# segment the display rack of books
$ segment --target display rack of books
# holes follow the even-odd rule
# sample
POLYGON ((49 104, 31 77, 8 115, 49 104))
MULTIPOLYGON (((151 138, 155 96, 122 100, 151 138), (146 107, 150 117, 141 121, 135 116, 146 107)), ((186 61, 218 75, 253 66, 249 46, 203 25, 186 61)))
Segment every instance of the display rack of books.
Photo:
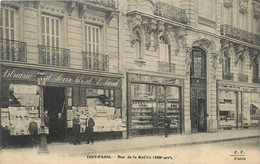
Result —
POLYGON ((131 129, 146 129, 153 128, 154 122, 153 115, 153 111, 156 107, 156 103, 155 101, 133 100, 131 102, 131 129))
MULTIPOLYGON (((40 130, 41 120, 39 117, 39 111, 37 108, 37 106, 25 107, 13 107, 9 106, 11 107, 1 109, 1 125, 4 127, 8 127, 8 128, 10 131, 10 135, 29 135, 29 125, 32 120, 33 120, 37 123, 38 127, 39 134, 40 130)), ((46 126, 46 130, 45 128, 47 135, 49 132, 49 130, 46 126)))
POLYGON ((180 104, 179 100, 169 99, 168 98, 167 105, 167 109, 166 114, 167 112, 167 117, 170 117, 171 121, 170 128, 180 128, 181 118, 180 104))
POLYGON ((72 128, 73 125, 72 120, 78 113, 80 116, 81 127, 80 132, 85 132, 85 124, 87 117, 86 117, 88 112, 90 115, 94 120, 95 121, 94 132, 101 132, 120 131, 126 131, 126 124, 122 122, 122 120, 120 117, 120 109, 115 109, 117 108, 104 106, 98 105, 100 106, 92 107, 77 107, 73 106, 71 110, 67 110, 67 114, 68 128, 72 128))

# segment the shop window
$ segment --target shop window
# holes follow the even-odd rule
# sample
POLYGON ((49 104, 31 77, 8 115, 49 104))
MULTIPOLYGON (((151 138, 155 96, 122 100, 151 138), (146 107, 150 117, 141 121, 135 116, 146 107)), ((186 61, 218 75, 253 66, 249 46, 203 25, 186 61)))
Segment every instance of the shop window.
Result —
POLYGON ((42 27, 41 26, 42 32, 42 45, 56 47, 60 47, 60 20, 59 18, 47 15, 42 15, 41 19, 42 27))
POLYGON ((206 78, 206 56, 205 52, 200 49, 196 48, 194 49, 193 49, 192 53, 192 57, 191 72, 191 76, 196 77, 202 77, 206 78))
POLYGON ((243 108, 242 111, 242 115, 240 115, 244 118, 240 120, 243 125, 243 127, 254 126, 259 126, 260 124, 260 94, 258 93, 242 93, 243 95, 242 103, 243 108))
POLYGON ((90 24, 85 24, 85 50, 86 52, 90 52, 94 54, 99 54, 100 52, 100 28, 99 26, 95 26, 90 24))
POLYGON ((14 9, 1 7, 0 22, 0 38, 3 38, 11 40, 15 40, 15 31, 16 27, 15 20, 15 11, 14 9))
POLYGON ((100 89, 86 89, 87 99, 87 105, 88 107, 105 106, 110 107, 114 107, 114 90, 100 89))

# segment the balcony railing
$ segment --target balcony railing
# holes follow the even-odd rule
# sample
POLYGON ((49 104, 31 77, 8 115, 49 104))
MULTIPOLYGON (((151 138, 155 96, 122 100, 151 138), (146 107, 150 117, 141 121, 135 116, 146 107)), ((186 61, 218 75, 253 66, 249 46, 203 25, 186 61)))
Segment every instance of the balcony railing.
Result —
POLYGON ((233 76, 234 78, 233 73, 223 73, 222 76, 223 80, 233 80, 233 76))
POLYGON ((175 64, 172 63, 159 61, 158 64, 158 71, 161 72, 170 72, 174 73, 175 71, 175 64))
POLYGON ((70 65, 70 50, 68 49, 58 47, 54 47, 48 46, 39 45, 39 64, 43 64, 56 66, 60 66, 69 67, 70 65))
POLYGON ((222 35, 232 38, 236 39, 249 43, 254 44, 260 46, 260 35, 255 34, 238 28, 228 25, 224 24, 226 25, 221 25, 221 30, 220 28, 221 35, 222 35))
POLYGON ((0 41, 0 45, 1 49, 0 48, 1 55, 1 59, 4 60, 13 61, 26 62, 27 60, 26 43, 24 42, 17 41, 13 40, 3 39, 1 37, 0 41))
POLYGON ((242 74, 238 74, 238 81, 243 82, 248 82, 248 75, 242 74))
POLYGON ((155 4, 155 7, 154 14, 160 16, 177 22, 184 23, 184 24, 188 23, 188 19, 187 17, 184 9, 181 9, 176 7, 162 2, 159 2, 155 4))
POLYGON ((116 7, 115 4, 115 0, 83 0, 83 2, 89 2, 97 4, 106 6, 115 8, 116 7))
POLYGON ((101 54, 89 52, 82 52, 83 56, 83 69, 95 70, 104 71, 108 71, 109 69, 108 64, 109 66, 109 59, 108 55, 101 54))
POLYGON ((253 77, 252 81, 254 82, 252 83, 260 83, 260 78, 258 77, 253 77))

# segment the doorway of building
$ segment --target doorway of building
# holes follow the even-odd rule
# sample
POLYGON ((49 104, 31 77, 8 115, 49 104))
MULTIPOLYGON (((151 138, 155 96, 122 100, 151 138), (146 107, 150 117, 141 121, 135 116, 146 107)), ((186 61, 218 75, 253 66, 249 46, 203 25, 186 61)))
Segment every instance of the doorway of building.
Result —
POLYGON ((192 52, 191 57, 192 61, 190 71, 190 111, 191 127, 191 131, 192 133, 201 132, 205 132, 206 130, 206 123, 207 115, 206 117, 207 109, 207 89, 206 62, 206 53, 202 49, 195 47, 194 46, 192 52))
POLYGON ((49 139, 51 142, 56 141, 63 141, 65 140, 66 128, 66 122, 64 121, 66 117, 65 102, 65 88, 63 87, 44 87, 44 109, 48 111, 48 115, 50 120, 49 135, 49 139), (63 119, 62 121, 59 121, 58 117, 58 113, 61 113, 61 115, 63 119))

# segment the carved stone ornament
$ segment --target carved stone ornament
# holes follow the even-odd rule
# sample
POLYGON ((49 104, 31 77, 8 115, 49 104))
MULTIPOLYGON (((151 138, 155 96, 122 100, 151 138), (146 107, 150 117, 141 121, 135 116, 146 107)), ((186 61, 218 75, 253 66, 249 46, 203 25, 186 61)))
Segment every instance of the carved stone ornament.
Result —
POLYGON ((218 57, 219 57, 218 53, 211 53, 213 61, 213 76, 215 80, 216 76, 216 71, 218 64, 218 57))
POLYGON ((222 63, 224 59, 224 55, 228 55, 228 56, 230 59, 232 55, 233 56, 235 52, 234 44, 233 43, 223 39, 219 42, 221 42, 221 46, 219 54, 219 59, 220 63, 222 63))
POLYGON ((255 58, 259 58, 260 57, 259 52, 258 50, 254 49, 250 49, 249 52, 250 61, 249 65, 250 69, 252 68, 253 64, 255 58))
POLYGON ((142 28, 141 23, 142 19, 140 15, 135 15, 130 17, 129 17, 127 21, 128 23, 129 28, 131 37, 130 42, 132 47, 133 47, 135 43, 139 38, 136 31, 138 29, 142 30, 140 29, 142 28))
POLYGON ((72 11, 76 8, 76 2, 74 1, 70 1, 68 2, 67 3, 67 11, 69 16, 71 16, 72 11))
MULTIPOLYGON (((16 3, 7 1, 2 1, 1 4, 1 6, 7 6, 15 9, 16 10, 20 9, 19 8, 19 3, 21 2, 14 2, 16 3)), ((25 3, 27 3, 26 1, 25 3)))
POLYGON ((40 2, 41 1, 34 1, 33 4, 34 8, 38 9, 40 2))
POLYGON ((191 57, 192 48, 190 47, 186 47, 185 50, 186 54, 185 58, 185 62, 186 66, 185 65, 186 71, 186 77, 188 78, 190 75, 190 71, 191 57))
POLYGON ((177 43, 176 47, 177 46, 176 50, 175 55, 178 55, 180 48, 180 43, 184 46, 182 47, 186 47, 187 45, 185 36, 186 34, 186 32, 184 28, 178 28, 180 27, 174 29, 176 42, 177 43))
POLYGON ((87 5, 85 4, 78 3, 78 13, 79 11, 78 15, 79 19, 80 17, 81 19, 84 14, 86 10, 87 12, 87 5))
POLYGON ((232 4, 233 0, 224 0, 224 7, 228 8, 232 7, 232 4))
POLYGON ((239 0, 239 11, 242 15, 243 14, 247 13, 248 5, 248 0, 239 0))
POLYGON ((164 22, 160 21, 157 21, 156 28, 154 36, 155 37, 154 40, 155 41, 154 44, 154 49, 156 52, 159 47, 159 38, 163 35, 164 27, 165 29, 164 22))
POLYGON ((235 66, 237 66, 239 59, 239 57, 247 58, 249 56, 249 52, 248 47, 244 47, 243 45, 238 45, 236 46, 235 61, 235 66))
POLYGON ((253 5, 253 10, 254 18, 257 19, 260 17, 260 5, 255 3, 253 5))
POLYGON ((200 39, 194 42, 193 46, 201 47, 208 50, 213 50, 213 45, 211 41, 207 39, 201 38, 203 39, 200 39))
POLYGON ((107 23, 109 26, 111 21, 115 15, 115 12, 111 11, 109 12, 108 13, 106 17, 107 23))
POLYGON ((152 19, 153 20, 149 20, 148 18, 143 17, 142 20, 142 25, 144 29, 145 37, 145 44, 147 51, 150 48, 151 44, 151 37, 152 31, 153 33, 156 29, 156 21, 152 19))

